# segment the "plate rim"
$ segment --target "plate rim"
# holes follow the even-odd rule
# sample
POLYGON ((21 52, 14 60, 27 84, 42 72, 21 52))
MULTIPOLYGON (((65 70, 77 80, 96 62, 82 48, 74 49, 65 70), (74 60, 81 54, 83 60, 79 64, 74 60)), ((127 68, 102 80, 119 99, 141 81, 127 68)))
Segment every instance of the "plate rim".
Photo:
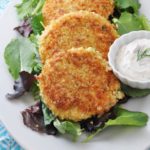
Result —
MULTIPOLYGON (((32 150, 32 148, 24 143, 21 139, 19 139, 17 135, 13 134, 11 129, 9 128, 9 124, 7 124, 3 115, 2 116, 0 112, 0 118, 2 122, 10 134, 16 141, 17 142, 19 143, 17 144, 21 144, 19 145, 25 149, 30 150, 32 150)), ((0 20, 2 20, 5 16, 9 10, 10 8, 11 7, 15 4, 19 2, 21 0, 13 0, 8 3, 10 4, 8 4, 0 17, 0 20)))

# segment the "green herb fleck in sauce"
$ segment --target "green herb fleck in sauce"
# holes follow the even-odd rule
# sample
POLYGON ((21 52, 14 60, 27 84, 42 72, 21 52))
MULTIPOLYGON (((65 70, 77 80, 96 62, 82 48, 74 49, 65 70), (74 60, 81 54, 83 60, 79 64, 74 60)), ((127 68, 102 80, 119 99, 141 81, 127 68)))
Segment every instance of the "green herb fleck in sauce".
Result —
POLYGON ((139 50, 137 54, 137 61, 139 61, 146 57, 150 57, 150 48, 147 48, 143 50, 139 50))

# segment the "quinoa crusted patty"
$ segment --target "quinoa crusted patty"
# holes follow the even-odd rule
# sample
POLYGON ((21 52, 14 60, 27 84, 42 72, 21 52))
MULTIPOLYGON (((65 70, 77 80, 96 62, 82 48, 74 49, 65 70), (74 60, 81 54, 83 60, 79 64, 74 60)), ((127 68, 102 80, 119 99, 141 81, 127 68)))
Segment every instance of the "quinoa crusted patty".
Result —
POLYGON ((47 25, 49 24, 51 20, 56 19, 63 15, 68 13, 82 10, 86 10, 92 12, 94 12, 103 16, 106 18, 108 18, 111 13, 112 15, 114 8, 114 4, 113 0, 46 0, 42 10, 42 12, 44 20, 44 24, 47 25))
POLYGON ((54 21, 48 26, 47 26, 40 39, 40 46, 39 51, 43 64, 47 58, 52 57, 53 54, 58 52, 65 51, 74 47, 76 48, 83 47, 85 48, 92 47, 96 49, 100 52, 101 52, 103 57, 107 60, 107 56, 109 49, 109 48, 114 41, 118 36, 118 35, 112 24, 104 18, 99 15, 95 13, 84 11, 78 11, 80 12, 75 12, 67 14, 54 21))
POLYGON ((74 121, 78 121, 89 118, 97 114, 101 115, 110 110, 110 108, 114 106, 118 101, 118 100, 123 98, 124 96, 120 89, 120 83, 109 68, 106 60, 102 58, 99 52, 92 48, 73 48, 65 52, 61 52, 46 60, 41 73, 38 77, 39 85, 42 97, 44 102, 48 107, 55 115, 61 119, 65 119, 74 121))

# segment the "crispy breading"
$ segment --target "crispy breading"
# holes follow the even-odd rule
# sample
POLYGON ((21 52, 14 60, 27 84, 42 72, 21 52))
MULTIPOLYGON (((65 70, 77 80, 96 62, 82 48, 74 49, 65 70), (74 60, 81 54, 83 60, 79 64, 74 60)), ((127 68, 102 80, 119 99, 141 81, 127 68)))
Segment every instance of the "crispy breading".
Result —
POLYGON ((106 60, 102 58, 99 52, 92 48, 73 48, 64 52, 58 53, 49 59, 47 59, 45 63, 41 73, 38 78, 41 94, 44 102, 55 115, 61 119, 65 119, 74 121, 78 121, 89 118, 97 114, 101 115, 110 110, 110 108, 114 106, 118 101, 118 100, 123 98, 124 96, 120 89, 120 83, 109 68, 106 60))
POLYGON ((108 18, 111 13, 112 15, 114 8, 114 1, 112 0, 46 0, 46 1, 43 7, 42 12, 44 20, 44 24, 47 25, 49 24, 51 20, 56 19, 61 16, 68 13, 82 10, 86 10, 88 11, 97 13, 104 17, 108 18))
POLYGON ((65 51, 73 47, 78 48, 78 47, 82 47, 86 48, 89 47, 93 47, 95 48, 102 53, 102 56, 107 59, 109 48, 114 41, 118 36, 118 35, 112 24, 104 18, 99 15, 95 13, 84 11, 78 11, 80 12, 75 12, 67 14, 54 21, 48 26, 47 26, 40 39, 40 45, 39 52, 43 63, 45 62, 46 58, 50 57, 55 53, 62 51, 65 51))

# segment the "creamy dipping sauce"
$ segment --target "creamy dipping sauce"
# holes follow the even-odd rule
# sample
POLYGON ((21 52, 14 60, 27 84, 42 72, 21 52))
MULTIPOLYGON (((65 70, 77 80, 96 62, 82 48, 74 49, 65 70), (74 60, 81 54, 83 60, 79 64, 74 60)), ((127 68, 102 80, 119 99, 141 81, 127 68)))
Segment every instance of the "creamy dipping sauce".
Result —
POLYGON ((118 51, 117 56, 115 62, 117 70, 125 76, 135 81, 146 81, 150 80, 150 39, 137 39, 139 40, 134 40, 134 41, 126 45, 121 47, 122 48, 118 51))

